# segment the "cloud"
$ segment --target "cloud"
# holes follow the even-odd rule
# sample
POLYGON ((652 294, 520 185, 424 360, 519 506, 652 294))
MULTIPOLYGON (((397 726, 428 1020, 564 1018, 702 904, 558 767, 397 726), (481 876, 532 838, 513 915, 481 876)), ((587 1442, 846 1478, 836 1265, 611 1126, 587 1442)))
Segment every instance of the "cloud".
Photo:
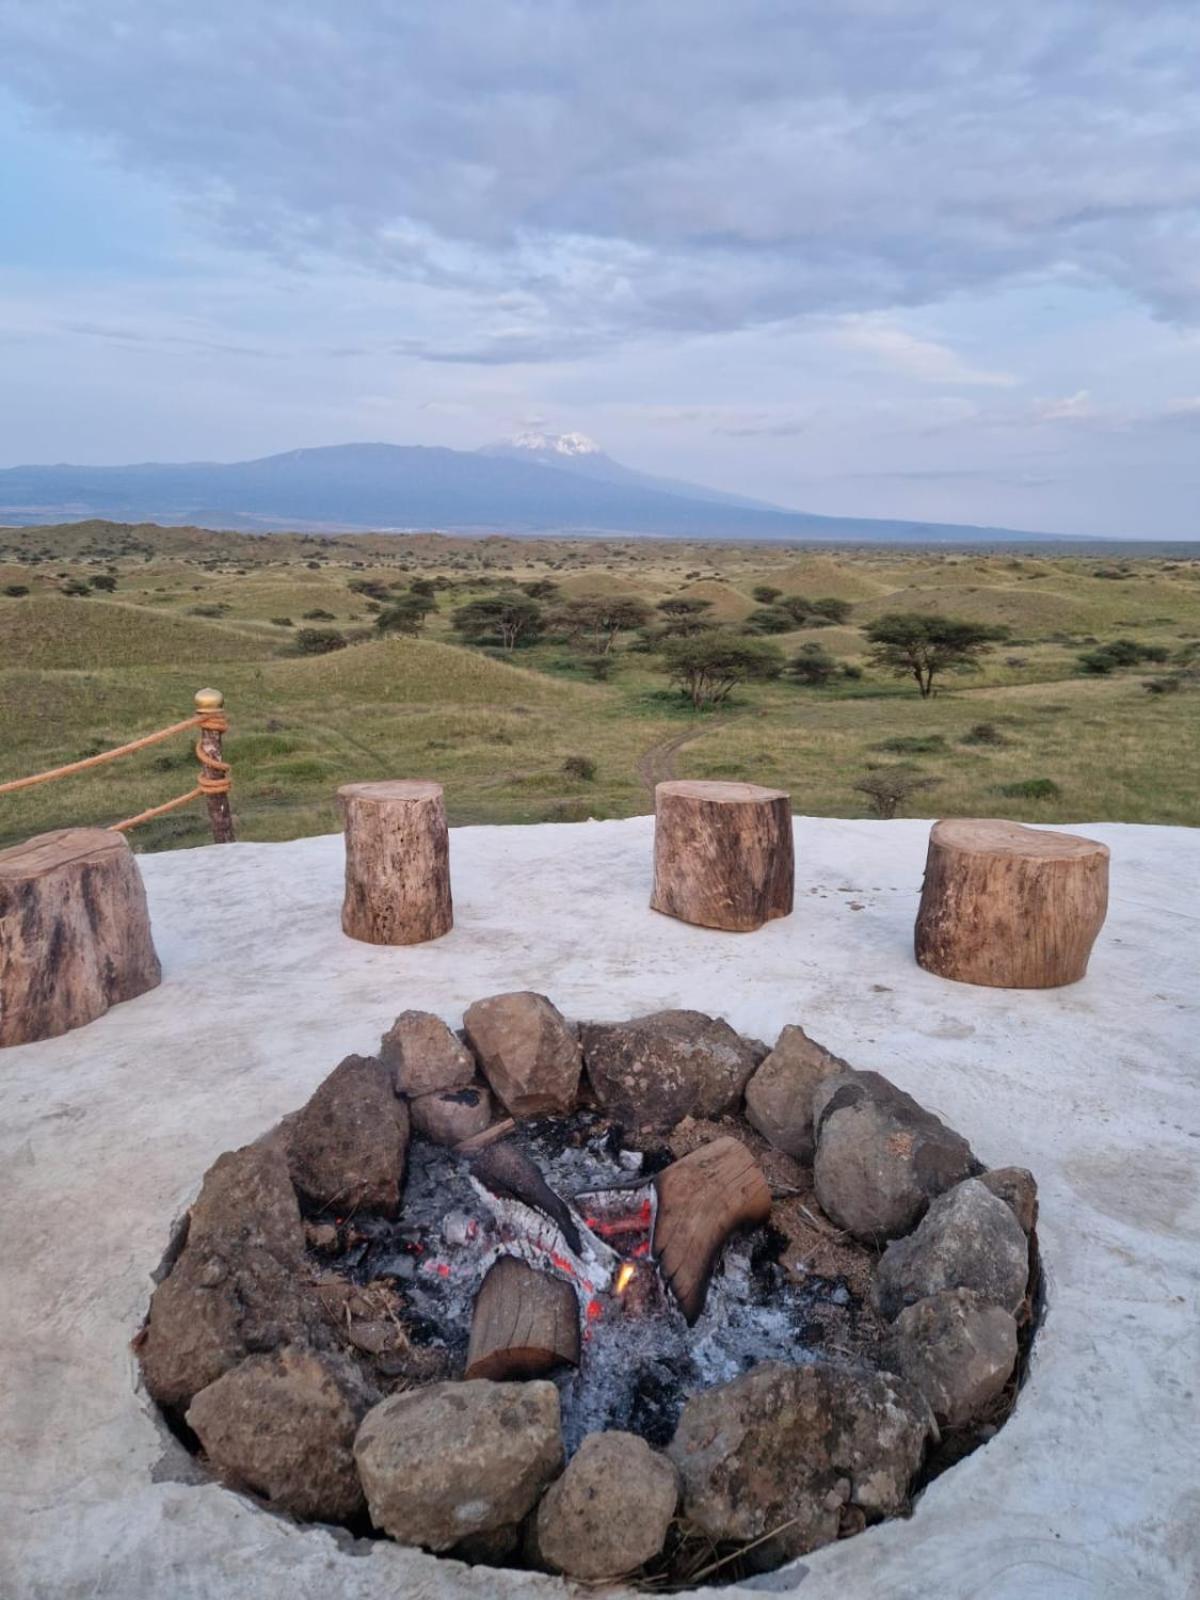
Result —
POLYGON ((881 364, 924 383, 953 386, 1012 387, 1019 381, 1011 374, 974 367, 948 346, 936 341, 920 338, 875 315, 856 315, 843 318, 829 336, 832 342, 845 348, 872 356, 881 364))
MULTIPOLYGON (((804 316, 856 315, 1034 279, 1115 285, 1165 318, 1200 321, 1200 118, 1193 74, 1200 14, 1167 0, 980 0, 952 8, 937 0, 858 0, 816 9, 763 0, 710 0, 700 26, 693 0, 588 4, 581 0, 466 0, 437 8, 364 0, 334 12, 319 0, 187 0, 111 0, 84 15, 76 0, 0 0, 0 77, 18 97, 130 168, 166 183, 223 238, 301 269, 319 257, 406 282, 455 290, 485 306, 511 295, 538 309, 538 336, 469 339, 433 358, 498 363, 541 359, 557 338, 621 341, 645 330, 726 331, 804 316)), ((920 382, 1003 386, 1009 377, 896 327, 848 321, 841 336, 920 382)))

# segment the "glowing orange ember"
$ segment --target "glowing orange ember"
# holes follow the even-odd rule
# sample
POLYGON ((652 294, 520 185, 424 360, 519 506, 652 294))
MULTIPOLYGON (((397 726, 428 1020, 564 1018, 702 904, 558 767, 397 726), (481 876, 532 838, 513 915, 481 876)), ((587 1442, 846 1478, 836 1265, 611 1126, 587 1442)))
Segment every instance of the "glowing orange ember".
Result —
POLYGON ((618 1296, 624 1293, 635 1274, 635 1268, 632 1263, 626 1262, 621 1265, 618 1271, 615 1282, 615 1292, 618 1296))

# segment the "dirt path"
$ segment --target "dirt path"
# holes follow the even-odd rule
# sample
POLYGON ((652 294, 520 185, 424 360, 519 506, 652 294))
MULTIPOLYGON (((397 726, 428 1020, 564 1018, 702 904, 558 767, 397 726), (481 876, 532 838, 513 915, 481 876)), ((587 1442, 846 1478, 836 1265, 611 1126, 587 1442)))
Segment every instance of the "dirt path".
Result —
POLYGON ((675 778, 677 774, 673 758, 679 750, 710 732, 727 724, 729 718, 707 722, 703 727, 693 728, 647 747, 638 758, 637 769, 639 779, 652 798, 657 784, 675 778))

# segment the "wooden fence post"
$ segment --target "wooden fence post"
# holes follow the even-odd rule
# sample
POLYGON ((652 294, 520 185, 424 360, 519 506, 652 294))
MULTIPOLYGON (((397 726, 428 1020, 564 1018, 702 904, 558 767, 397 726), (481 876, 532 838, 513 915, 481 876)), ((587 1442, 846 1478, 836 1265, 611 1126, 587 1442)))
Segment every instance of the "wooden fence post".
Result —
POLYGON ((194 701, 200 720, 200 733, 195 752, 202 768, 197 783, 205 796, 213 838, 217 844, 234 842, 234 830, 229 794, 231 785, 229 764, 222 756, 222 737, 228 726, 224 710, 224 696, 220 690, 205 688, 195 694, 194 701))

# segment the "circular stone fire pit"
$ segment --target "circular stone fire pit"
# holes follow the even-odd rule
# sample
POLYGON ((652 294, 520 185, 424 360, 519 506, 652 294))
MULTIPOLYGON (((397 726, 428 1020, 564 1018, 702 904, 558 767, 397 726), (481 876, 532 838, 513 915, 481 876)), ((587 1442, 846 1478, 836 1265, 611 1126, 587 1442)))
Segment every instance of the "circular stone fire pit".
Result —
POLYGON ((536 1568, 587 1580, 639 1574, 667 1588, 762 1571, 908 1508, 921 1485, 994 1433, 1012 1407, 1032 1332, 1037 1270, 1035 1181, 1023 1169, 984 1170, 963 1138, 877 1073, 857 1071, 790 1026, 771 1049, 698 1012, 670 1011, 615 1024, 569 1024, 546 997, 525 992, 482 999, 467 1010, 461 1035, 428 1013, 404 1012, 371 1057, 347 1057, 298 1111, 254 1144, 219 1158, 167 1253, 137 1346, 146 1386, 174 1428, 228 1486, 259 1495, 271 1508, 477 1562, 536 1568))

